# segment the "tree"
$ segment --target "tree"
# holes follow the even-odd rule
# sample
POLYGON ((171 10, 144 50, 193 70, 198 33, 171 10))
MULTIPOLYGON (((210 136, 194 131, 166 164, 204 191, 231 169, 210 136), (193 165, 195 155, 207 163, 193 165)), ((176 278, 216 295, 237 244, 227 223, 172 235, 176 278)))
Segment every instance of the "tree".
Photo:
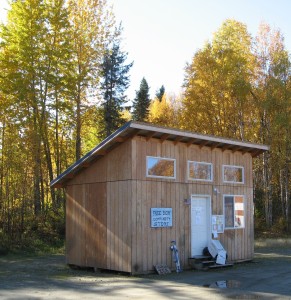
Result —
POLYGON ((141 81, 139 90, 137 91, 136 92, 136 96, 133 102, 133 120, 140 121, 145 121, 147 118, 149 111, 150 100, 149 91, 149 87, 147 82, 145 78, 144 77, 141 81))
POLYGON ((172 101, 171 100, 167 95, 168 94, 164 94, 161 100, 157 97, 152 101, 149 107, 149 111, 148 120, 150 123, 171 127, 176 127, 178 126, 175 122, 176 119, 177 121, 175 108, 172 101))
POLYGON ((165 88, 163 84, 158 91, 157 89, 156 95, 156 99, 157 98, 160 100, 158 101, 162 101, 162 99, 165 93, 165 88))
POLYGON ((289 56, 284 45, 284 39, 279 30, 272 30, 269 25, 262 23, 259 29, 259 33, 256 39, 256 56, 257 60, 256 77, 256 85, 254 85, 252 92, 253 98, 256 103, 258 110, 258 120, 260 121, 258 131, 258 141, 264 143, 271 145, 272 150, 262 156, 261 164, 256 168, 255 177, 258 189, 262 189, 263 198, 264 216, 268 227, 271 227, 277 215, 281 215, 284 223, 288 226, 290 210, 290 163, 289 159, 291 150, 290 127, 290 113, 291 101, 290 76, 291 64, 289 56), (279 211, 275 212, 281 207, 279 211))
POLYGON ((191 64, 187 65, 186 69, 185 84, 185 96, 182 104, 183 108, 181 124, 185 128, 204 133, 214 134, 231 138, 237 138, 243 140, 252 138, 252 124, 254 119, 252 115, 253 107, 253 102, 250 92, 254 66, 254 56, 251 51, 252 48, 251 37, 247 30, 245 25, 234 20, 228 20, 223 23, 221 27, 214 35, 213 41, 206 43, 205 47, 197 52, 194 56, 191 64))
POLYGON ((25 1, 17 1, 12 3, 12 8, 8 15, 8 25, 2 29, 2 43, 3 55, 1 61, 4 68, 9 79, 9 86, 7 80, 5 83, 7 93, 9 92, 13 94, 12 105, 18 104, 18 108, 21 114, 23 119, 21 123, 23 129, 25 129, 25 135, 29 138, 30 142, 27 147, 33 158, 32 162, 33 182, 34 214, 38 215, 41 211, 43 200, 42 172, 41 167, 42 162, 41 143, 41 132, 40 122, 42 115, 42 105, 45 97, 44 80, 46 70, 44 65, 44 61, 46 56, 45 49, 45 37, 48 32, 46 25, 46 11, 42 0, 32 1, 29 0, 25 1))
POLYGON ((291 87, 290 82, 290 55, 285 49, 283 37, 279 30, 271 30, 270 26, 266 24, 260 25, 259 34, 255 40, 248 34, 245 24, 232 20, 227 20, 215 34, 212 41, 207 43, 204 48, 197 51, 194 55, 192 62, 186 66, 185 90, 180 117, 181 127, 195 131, 267 144, 271 146, 271 150, 255 160, 254 177, 256 205, 256 215, 260 216, 269 228, 276 222, 281 224, 281 228, 290 226, 290 153, 291 149, 290 128, 291 87))
POLYGON ((126 64, 127 54, 120 49, 120 40, 113 41, 112 47, 106 49, 101 66, 101 81, 100 88, 103 99, 102 107, 103 109, 103 123, 101 126, 100 137, 103 138, 107 137, 120 127, 124 122, 121 116, 122 106, 126 101, 126 96, 123 94, 129 85, 129 77, 128 73, 133 64, 133 63, 126 64))
MULTIPOLYGON (((76 144, 75 149, 76 161, 82 156, 82 121, 87 109, 90 109, 90 101, 99 97, 96 93, 100 78, 100 70, 103 58, 106 51, 106 45, 112 42, 119 33, 114 30, 115 26, 115 19, 110 9, 108 9, 106 0, 69 0, 68 5, 70 13, 70 23, 72 31, 72 36, 73 46, 72 50, 74 55, 75 69, 74 85, 71 90, 75 105, 74 118, 75 138, 76 144)), ((96 106, 96 99, 94 104, 96 106)))
MULTIPOLYGON (((89 100, 96 103, 100 67, 105 45, 112 41, 115 31, 110 30, 114 18, 106 8, 106 1, 84 0, 77 1, 53 0, 12 0, 6 24, 1 25, 0 32, 0 154, 0 233, 8 234, 10 240, 16 240, 25 234, 30 235, 32 228, 38 230, 45 224, 53 227, 63 222, 63 194, 50 189, 49 185, 51 180, 69 166, 81 152, 81 146, 74 146, 76 136, 87 136, 89 140, 95 132, 89 133, 99 116, 93 105, 89 106, 89 100), (54 222, 47 222, 48 218, 53 218, 54 222), (73 4, 81 6, 76 8, 73 4), (83 126, 87 132, 82 131, 83 126)), ((89 141, 85 146, 90 146, 89 141)))

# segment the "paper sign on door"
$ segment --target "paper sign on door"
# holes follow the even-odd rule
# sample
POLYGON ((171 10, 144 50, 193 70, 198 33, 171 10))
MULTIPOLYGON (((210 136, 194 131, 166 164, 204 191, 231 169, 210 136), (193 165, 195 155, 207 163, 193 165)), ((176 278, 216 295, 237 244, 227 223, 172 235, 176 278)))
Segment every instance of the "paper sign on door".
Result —
POLYGON ((201 225, 202 223, 202 214, 201 216, 202 211, 202 207, 196 207, 195 210, 195 224, 197 225, 201 225))

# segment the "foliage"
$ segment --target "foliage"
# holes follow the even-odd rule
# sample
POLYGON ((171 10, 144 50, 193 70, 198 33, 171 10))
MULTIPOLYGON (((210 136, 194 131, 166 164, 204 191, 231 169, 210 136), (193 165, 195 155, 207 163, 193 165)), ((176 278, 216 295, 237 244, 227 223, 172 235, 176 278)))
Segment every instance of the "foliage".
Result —
POLYGON ((251 38, 247 31, 246 26, 234 20, 227 20, 215 34, 212 43, 208 42, 202 50, 200 50, 194 55, 192 63, 188 65, 186 69, 185 88, 185 97, 183 100, 182 124, 195 131, 227 137, 251 140, 253 135, 251 130, 253 121, 252 115, 253 109, 253 103, 250 92, 253 71, 254 57, 251 51, 251 38), (206 119, 209 126, 203 126, 206 119), (193 117, 193 111, 195 111, 195 117, 193 117))
POLYGON ((282 34, 277 30, 272 31, 268 25, 261 24, 258 36, 254 40, 249 34, 245 25, 234 20, 226 20, 215 34, 212 41, 206 43, 205 47, 196 52, 191 63, 187 65, 184 85, 185 91, 179 116, 181 127, 199 132, 267 144, 271 146, 271 151, 264 154, 254 162, 254 178, 257 212, 269 228, 283 217, 286 227, 290 226, 290 153, 291 149, 290 126, 291 91, 290 70, 290 56, 284 46, 282 34))
MULTIPOLYGON (((62 243, 65 229, 64 220, 64 195, 62 191, 50 189, 49 182, 100 141, 119 127, 122 123, 131 118, 130 112, 122 108, 126 100, 124 93, 129 84, 129 71, 133 63, 126 64, 127 54, 120 49, 121 28, 116 29, 114 17, 105 0, 12 0, 7 20, 0 28, 0 249, 0 253, 5 253, 13 248, 45 248, 45 244, 56 245, 62 243)), ((255 213, 258 220, 270 227, 275 224, 276 230, 290 229, 290 159, 291 145, 290 132, 291 104, 290 55, 285 48, 283 34, 278 30, 273 30, 266 24, 262 24, 256 39, 249 34, 245 25, 234 20, 226 20, 204 47, 196 52, 185 70, 185 92, 181 99, 167 95, 162 85, 154 100, 150 101, 148 84, 144 78, 136 95, 133 118, 167 126, 178 127, 203 133, 269 144, 272 150, 254 161, 254 179, 256 204, 255 213)))
POLYGON ((64 195, 62 191, 50 189, 50 181, 62 172, 98 140, 97 135, 100 119, 100 110, 97 106, 98 102, 97 87, 100 81, 100 65, 106 45, 116 37, 114 18, 105 1, 95 0, 17 0, 11 2, 11 7, 8 13, 7 22, 0 27, 0 67, 1 71, 0 82, 0 235, 7 242, 8 249, 17 245, 29 247, 33 239, 50 244, 62 239, 64 235, 64 195), (86 143, 81 141, 86 137, 86 143))
POLYGON ((175 109, 173 104, 167 94, 164 94, 161 100, 159 98, 155 98, 151 103, 149 109, 148 121, 151 123, 156 124, 162 125, 164 126, 177 127, 175 123, 174 124, 175 116, 175 109))
POLYGON ((271 151, 263 155, 256 169, 255 177, 258 182, 262 173, 263 175, 261 185, 264 192, 263 197, 266 222, 269 227, 280 218, 284 218, 288 227, 290 210, 290 164, 291 144, 290 131, 291 119, 290 115, 291 101, 290 71, 291 63, 289 55, 284 46, 284 40, 282 35, 279 30, 271 30, 270 26, 263 23, 259 29, 259 33, 256 40, 256 56, 257 60, 256 77, 256 84, 253 88, 253 97, 258 109, 258 118, 260 121, 258 128, 258 141, 271 145, 271 151))
POLYGON ((127 53, 123 52, 120 47, 120 41, 116 40, 113 44, 111 48, 107 48, 105 52, 101 66, 101 81, 100 88, 103 99, 102 107, 103 109, 103 126, 100 132, 100 137, 104 138, 108 136, 120 127, 124 122, 121 115, 122 109, 122 105, 126 102, 126 98, 124 94, 129 85, 129 77, 128 73, 133 64, 134 63, 125 64, 127 57, 127 53))
POLYGON ((163 84, 158 91, 157 89, 156 95, 155 95, 157 99, 158 97, 159 101, 162 101, 162 99, 165 93, 165 88, 163 84))
POLYGON ((132 114, 133 120, 138 121, 144 121, 146 120, 148 115, 150 102, 149 87, 147 82, 145 78, 142 78, 140 85, 140 87, 138 91, 136 91, 136 96, 133 102, 133 112, 132 114))
POLYGON ((73 111, 73 115, 75 120, 74 127, 74 136, 76 143, 75 145, 76 161, 85 153, 82 150, 82 132, 85 132, 82 128, 83 122, 88 109, 90 110, 91 106, 98 104, 100 94, 97 92, 100 81, 100 71, 103 58, 107 50, 107 45, 112 42, 118 37, 119 33, 115 29, 115 22, 113 14, 108 8, 105 0, 68 0, 69 18, 70 19, 72 44, 74 74, 70 91, 74 106, 73 111))

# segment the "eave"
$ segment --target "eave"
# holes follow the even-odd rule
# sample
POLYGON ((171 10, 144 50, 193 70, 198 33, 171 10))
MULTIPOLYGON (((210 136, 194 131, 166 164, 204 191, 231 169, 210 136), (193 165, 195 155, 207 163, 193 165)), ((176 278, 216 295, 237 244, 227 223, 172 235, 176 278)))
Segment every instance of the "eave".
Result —
POLYGON ((239 151, 243 153, 243 154, 248 153, 254 158, 264 152, 269 150, 269 146, 253 143, 213 136, 194 133, 189 131, 185 131, 177 129, 168 128, 151 124, 131 121, 126 124, 104 140, 79 160, 74 163, 66 170, 51 182, 50 186, 53 188, 61 188, 65 186, 67 181, 71 179, 84 168, 86 168, 90 166, 92 162, 102 157, 120 144, 135 136, 141 136, 146 138, 146 140, 155 139, 159 139, 161 143, 167 141, 171 141, 175 144, 182 143, 186 144, 187 146, 196 145, 200 147, 209 147, 213 149, 217 148, 223 150, 221 151, 229 150, 233 152, 239 151))

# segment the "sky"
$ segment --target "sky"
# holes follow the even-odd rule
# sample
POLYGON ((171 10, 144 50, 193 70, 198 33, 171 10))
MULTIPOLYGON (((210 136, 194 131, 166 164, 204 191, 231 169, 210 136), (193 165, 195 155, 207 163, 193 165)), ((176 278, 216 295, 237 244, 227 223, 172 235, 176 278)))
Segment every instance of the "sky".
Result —
POLYGON ((259 25, 263 21, 270 24, 272 28, 279 28, 284 36, 287 49, 291 52, 291 0, 286 0, 108 0, 112 5, 117 21, 122 21, 123 27, 123 48, 128 54, 128 59, 135 62, 131 70, 131 85, 128 91, 130 99, 135 96, 135 91, 139 89, 140 82, 144 76, 150 87, 150 92, 153 97, 157 90, 164 84, 166 92, 178 95, 181 91, 185 73, 184 69, 187 62, 191 62, 193 56, 196 51, 204 46, 205 42, 212 39, 213 33, 218 30, 225 20, 231 18, 246 24, 249 32, 254 36, 256 35, 259 25))
MULTIPOLYGON (((113 9, 117 22, 122 22, 123 28, 123 35, 122 47, 124 51, 128 53, 128 62, 135 62, 130 71, 130 86, 127 91, 128 99, 133 99, 143 77, 147 80, 150 87, 150 93, 152 98, 160 87, 164 85, 167 93, 179 95, 185 74, 184 69, 187 62, 191 62, 192 57, 197 50, 202 48, 207 41, 212 39, 213 33, 217 31, 225 20, 231 18, 246 24, 249 32, 255 36, 261 22, 266 22, 273 28, 280 29, 285 39, 286 48, 291 52, 291 0, 286 0, 107 0, 109 5, 113 5, 113 9)), ((7 0, 0 0, 0 20, 6 15, 7 0)))

